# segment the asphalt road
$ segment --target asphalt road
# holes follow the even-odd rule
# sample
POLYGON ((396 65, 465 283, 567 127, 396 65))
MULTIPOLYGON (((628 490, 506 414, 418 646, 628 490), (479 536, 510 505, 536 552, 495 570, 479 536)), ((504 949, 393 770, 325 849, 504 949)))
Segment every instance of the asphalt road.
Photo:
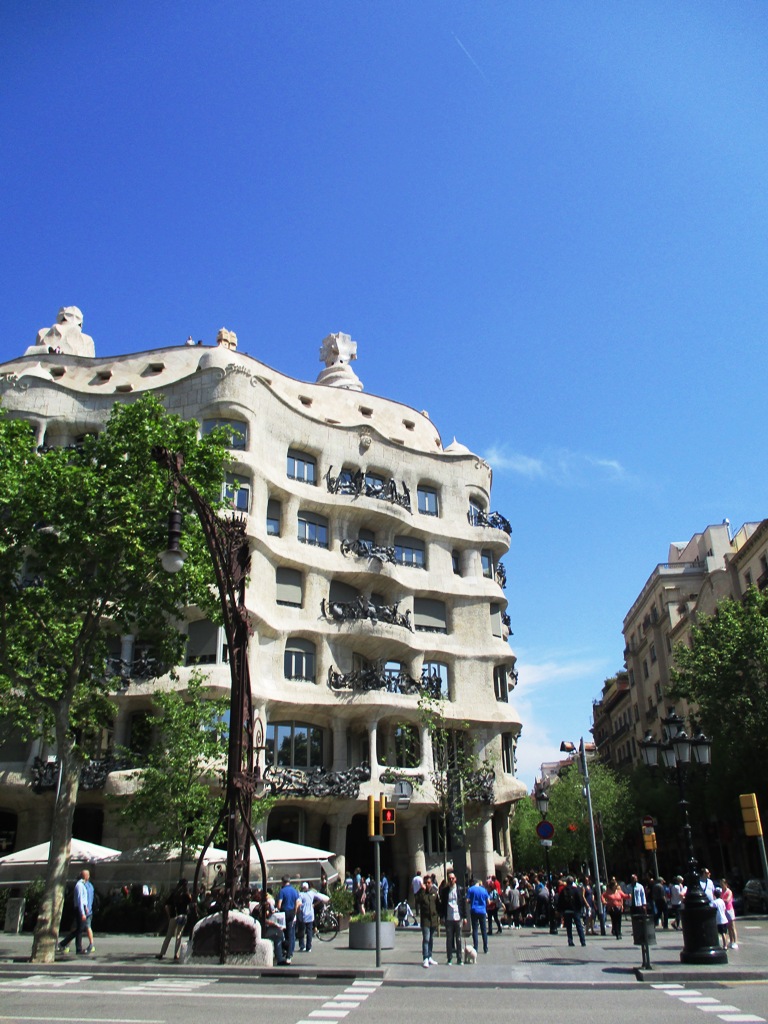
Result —
POLYGON ((573 989, 564 986, 517 988, 465 988, 388 984, 360 980, 350 983, 287 983, 184 978, 98 977, 84 973, 68 977, 30 973, 0 980, 0 1021, 60 1024, 193 1024, 223 1019, 229 1024, 253 1024, 254 1019, 275 1024, 319 1024, 340 1020, 350 1024, 377 1024, 387 1021, 415 1024, 462 1024, 479 1019, 485 1024, 508 1024, 511 1016, 523 1020, 567 1020, 569 1024, 587 1024, 618 1019, 623 1024, 645 1024, 662 1018, 666 1024, 760 1024, 768 1013, 768 982, 748 983, 630 986, 619 991, 590 986, 573 989))

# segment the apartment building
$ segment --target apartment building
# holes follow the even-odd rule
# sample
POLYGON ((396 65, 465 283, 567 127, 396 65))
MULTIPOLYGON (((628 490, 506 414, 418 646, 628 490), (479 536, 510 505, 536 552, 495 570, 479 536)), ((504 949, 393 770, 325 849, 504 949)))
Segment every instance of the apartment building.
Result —
MULTIPOLYGON (((93 340, 82 333, 81 311, 68 306, 22 355, 0 366, 0 401, 9 414, 30 420, 41 445, 66 444, 103 427, 113 405, 156 391, 169 411, 199 422, 203 433, 224 422, 232 428, 234 467, 221 486, 233 507, 246 517, 253 559, 247 604, 255 630, 248 652, 252 694, 266 733, 261 763, 279 799, 263 827, 267 838, 282 838, 335 851, 337 870, 372 865, 365 810, 368 795, 392 794, 398 780, 414 785, 410 807, 400 812, 396 837, 384 845, 382 867, 402 879, 442 865, 442 833, 432 781, 433 755, 430 735, 418 708, 422 693, 441 697, 446 720, 468 730, 484 765, 467 845, 471 869, 480 876, 511 863, 508 829, 510 809, 526 790, 515 776, 515 750, 522 724, 509 698, 516 682, 502 559, 510 547, 510 524, 492 508, 490 465, 457 442, 445 446, 429 416, 392 400, 367 394, 351 366, 357 345, 344 333, 326 336, 319 355, 324 367, 312 383, 288 377, 238 350, 236 334, 223 328, 213 346, 194 342, 99 358, 93 340)), ((111 748, 141 742, 154 687, 172 683, 148 679, 142 637, 123 637, 115 654, 132 667, 127 686, 116 696, 115 726, 82 783, 74 834, 118 848, 135 845, 137 837, 126 834, 106 796, 130 797, 130 786, 108 758, 111 748)), ((8 852, 47 839, 52 795, 45 766, 55 763, 55 750, 23 741, 7 722, 0 738, 0 835, 8 852)), ((187 664, 178 671, 180 689, 194 666, 204 665, 214 693, 230 691, 223 631, 193 612, 188 622, 187 664)))

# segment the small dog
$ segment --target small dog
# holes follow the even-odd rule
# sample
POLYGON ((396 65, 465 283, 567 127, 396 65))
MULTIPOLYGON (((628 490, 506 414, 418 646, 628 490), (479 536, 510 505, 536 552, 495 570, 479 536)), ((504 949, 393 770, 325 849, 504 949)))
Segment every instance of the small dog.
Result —
POLYGON ((477 960, 477 951, 470 945, 465 942, 464 946, 463 955, 464 964, 476 964, 477 960))

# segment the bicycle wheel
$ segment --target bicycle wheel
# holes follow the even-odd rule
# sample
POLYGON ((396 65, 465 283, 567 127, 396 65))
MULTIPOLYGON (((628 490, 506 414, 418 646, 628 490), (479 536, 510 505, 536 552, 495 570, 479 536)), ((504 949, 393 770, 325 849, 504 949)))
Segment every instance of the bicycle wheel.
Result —
POLYGON ((316 921, 315 935, 322 941, 332 941, 337 936, 339 929, 339 921, 337 915, 332 912, 326 912, 321 918, 316 921))

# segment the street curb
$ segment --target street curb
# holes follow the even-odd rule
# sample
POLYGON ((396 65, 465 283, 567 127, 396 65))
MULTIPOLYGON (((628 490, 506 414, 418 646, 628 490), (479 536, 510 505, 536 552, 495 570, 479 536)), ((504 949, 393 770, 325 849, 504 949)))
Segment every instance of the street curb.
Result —
POLYGON ((762 971, 743 969, 738 968, 727 972, 707 970, 706 974, 686 971, 647 969, 639 967, 634 969, 635 976, 639 982, 670 984, 674 983, 685 984, 693 983, 699 985, 721 984, 738 981, 755 981, 768 982, 768 971, 762 971))

